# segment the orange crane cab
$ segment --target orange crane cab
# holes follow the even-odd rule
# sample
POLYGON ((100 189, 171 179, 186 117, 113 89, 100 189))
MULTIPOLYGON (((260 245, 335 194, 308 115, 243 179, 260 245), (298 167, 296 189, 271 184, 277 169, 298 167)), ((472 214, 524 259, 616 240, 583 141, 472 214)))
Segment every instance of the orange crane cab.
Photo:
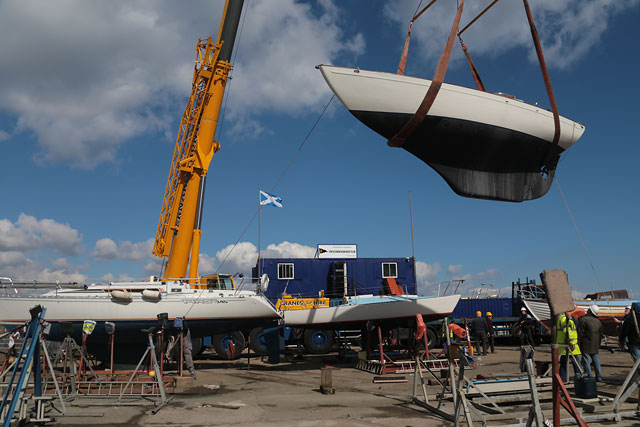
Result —
POLYGON ((225 274, 213 274, 215 275, 201 276, 198 283, 191 286, 197 289, 218 290, 235 290, 235 283, 233 279, 233 276, 225 274))

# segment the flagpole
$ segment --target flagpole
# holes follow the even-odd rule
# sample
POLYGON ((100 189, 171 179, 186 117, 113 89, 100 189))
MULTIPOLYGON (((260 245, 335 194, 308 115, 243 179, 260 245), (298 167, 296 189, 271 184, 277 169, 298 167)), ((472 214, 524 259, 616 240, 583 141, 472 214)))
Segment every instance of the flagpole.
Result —
POLYGON ((258 258, 257 262, 258 272, 257 271, 258 277, 261 277, 260 258, 261 260, 261 207, 262 205, 261 200, 260 189, 259 191, 259 223, 258 232, 259 230, 258 237, 258 258))
POLYGON ((412 253, 413 263, 414 286, 415 289, 416 295, 418 290, 417 288, 416 265, 415 255, 414 232, 413 222, 412 201, 412 195, 410 190, 409 195, 410 218, 411 230, 412 253))

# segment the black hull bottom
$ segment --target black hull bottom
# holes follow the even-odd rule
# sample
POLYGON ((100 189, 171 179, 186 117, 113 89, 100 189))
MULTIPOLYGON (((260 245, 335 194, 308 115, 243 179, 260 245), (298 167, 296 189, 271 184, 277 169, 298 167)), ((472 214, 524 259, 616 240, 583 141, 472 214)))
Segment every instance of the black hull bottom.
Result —
MULTIPOLYGON (((516 202, 535 199, 546 194, 552 183, 559 157, 563 150, 559 147, 554 148, 547 174, 541 173, 541 167, 552 145, 548 141, 526 134, 507 129, 475 122, 442 117, 427 116, 423 122, 406 142, 403 148, 426 163, 439 173, 457 194, 467 197, 516 202)), ((412 116, 408 114, 359 111, 350 111, 356 118, 373 130, 388 139, 394 136, 412 116)))

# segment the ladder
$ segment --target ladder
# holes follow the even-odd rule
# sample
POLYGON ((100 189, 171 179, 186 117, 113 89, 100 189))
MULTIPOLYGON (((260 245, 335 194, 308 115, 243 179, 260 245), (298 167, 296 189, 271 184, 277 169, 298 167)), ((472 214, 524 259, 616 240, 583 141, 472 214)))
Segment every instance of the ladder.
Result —
MULTIPOLYGON (((371 360, 359 359, 355 368, 368 372, 380 375, 391 373, 409 373, 415 371, 415 360, 406 360, 392 361, 383 363, 378 360, 371 360)), ((449 363, 448 359, 432 359, 428 360, 419 360, 423 368, 433 371, 440 371, 449 369, 449 363)), ((459 359, 453 359, 454 368, 459 366, 459 359)))

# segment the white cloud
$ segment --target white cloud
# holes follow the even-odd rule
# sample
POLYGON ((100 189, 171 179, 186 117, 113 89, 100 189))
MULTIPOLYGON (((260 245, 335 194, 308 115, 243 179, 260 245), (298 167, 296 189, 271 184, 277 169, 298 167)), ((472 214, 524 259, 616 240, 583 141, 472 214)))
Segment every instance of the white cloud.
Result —
POLYGON ((199 258, 198 271, 200 275, 214 274, 215 268, 216 262, 215 258, 208 256, 207 254, 201 253, 199 258))
POLYGON ((246 113, 269 110, 282 111, 293 114, 299 114, 328 100, 329 90, 314 66, 323 63, 329 63, 339 55, 358 56, 364 52, 365 42, 361 34, 356 34, 352 39, 346 39, 340 27, 340 11, 331 1, 322 1, 319 8, 314 8, 310 5, 292 0, 271 1, 262 0, 249 3, 247 10, 247 21, 243 29, 229 97, 229 102, 236 114, 240 111, 246 113))
POLYGON ((130 276, 126 274, 121 274, 118 276, 113 275, 115 274, 109 273, 107 274, 106 274, 101 277, 102 281, 107 282, 127 282, 134 281, 137 279, 135 279, 130 276))
POLYGON ((19 264, 23 264, 29 261, 25 254, 21 252, 17 251, 5 251, 0 253, 0 266, 6 266, 19 264))
POLYGON ((0 129, 0 142, 7 140, 11 138, 11 135, 5 131, 0 129))
POLYGON ((415 261, 415 270, 418 294, 425 295, 433 295, 434 283, 436 282, 438 273, 441 271, 441 265, 437 262, 430 264, 420 261, 415 261))
MULTIPOLYGON (((607 29, 613 17, 637 5, 639 0, 541 0, 530 3, 538 32, 540 36, 547 66, 559 68, 568 68, 587 55, 598 43, 607 29)), ((496 56, 518 47, 523 47, 529 50, 529 60, 533 62, 537 61, 526 16, 522 2, 514 1, 499 2, 462 35, 473 57, 484 55, 496 56)), ((437 4, 417 20, 413 28, 409 63, 412 54, 433 60, 438 58, 450 31, 455 13, 455 4, 442 2, 437 4)), ((385 15, 398 24, 398 31, 404 38, 407 28, 407 23, 415 9, 415 1, 406 0, 387 4, 384 9, 385 15)), ((461 28, 473 19, 487 5, 482 2, 466 2, 460 24, 461 28)), ((461 49, 454 47, 453 58, 462 59, 461 49)))
POLYGON ((463 267, 463 265, 458 264, 456 265, 449 265, 447 268, 447 274, 452 275, 450 276, 455 276, 459 274, 463 267))
POLYGON ((84 267, 79 266, 75 265, 68 260, 67 258, 62 257, 54 260, 51 263, 52 266, 58 269, 67 270, 74 270, 86 268, 86 266, 84 267))
POLYGON ((121 259, 138 262, 142 261, 151 256, 154 242, 154 238, 151 238, 146 241, 135 243, 124 241, 118 245, 111 238, 102 238, 96 242, 96 244, 91 254, 96 260, 108 260, 121 259))
POLYGON ((220 273, 233 274, 240 272, 247 277, 251 277, 251 268, 255 266, 257 259, 257 249, 255 245, 249 242, 241 242, 236 245, 230 245, 217 252, 215 257, 220 273))
MULTIPOLYGON (((234 245, 230 245, 216 253, 215 262, 208 256, 200 254, 200 272, 204 273, 203 266, 213 271, 219 267, 221 273, 225 273, 234 274, 238 272, 242 273, 247 278, 251 276, 251 270, 256 264, 258 255, 256 246, 252 243, 248 242, 241 242, 234 247, 234 245)), ((311 247, 291 242, 285 241, 278 244, 269 244, 265 250, 261 252, 261 257, 268 258, 311 258, 315 255, 316 249, 311 247)))
MULTIPOLYGON (((118 147, 133 138, 155 130, 175 138, 176 131, 171 125, 181 114, 190 90, 196 41, 199 36, 216 35, 223 2, 191 1, 188 7, 172 1, 106 2, 88 2, 76 0, 55 1, 0 1, 0 50, 6 60, 0 61, 0 108, 17 119, 16 132, 27 131, 35 134, 42 150, 34 157, 40 163, 62 163, 77 168, 90 169, 101 163, 116 161, 118 147)), ((243 121, 259 112, 305 113, 327 98, 329 92, 314 66, 321 62, 330 62, 339 55, 359 55, 365 48, 361 34, 346 39, 339 26, 340 18, 338 7, 330 1, 325 0, 314 6, 292 0, 245 2, 246 19, 236 45, 237 61, 228 93, 228 119, 243 121)), ((250 129, 253 136, 266 132, 263 125, 255 121, 250 129)))
MULTIPOLYGON (((0 263, 0 276, 12 278, 16 282, 31 282, 35 281, 42 282, 70 282, 87 283, 88 277, 79 271, 85 267, 81 267, 65 262, 60 259, 54 261, 52 266, 48 266, 19 254, 23 256, 15 256, 11 261, 6 264, 0 263)), ((0 252, 0 260, 3 260, 8 252, 0 252)))
POLYGON ((276 258, 280 257, 283 258, 311 258, 315 256, 316 248, 311 247, 291 242, 285 241, 277 245, 273 244, 268 245, 265 251, 260 256, 276 258))
POLYGON ((100 260, 112 260, 118 258, 118 252, 117 245, 112 239, 108 238, 102 238, 96 242, 95 246, 91 254, 95 259, 100 260))
POLYGON ((163 264, 163 259, 155 257, 152 257, 147 263, 144 267, 144 270, 146 274, 152 276, 150 275, 157 276, 157 277, 161 276, 161 272, 163 264))
POLYGON ((66 224, 59 223, 52 219, 46 219, 38 220, 34 217, 23 213, 20 213, 18 220, 15 224, 7 219, 0 219, 0 251, 22 251, 44 249, 49 249, 67 255, 78 255, 85 251, 82 245, 82 237, 80 233, 66 224))
POLYGON ((45 269, 37 273, 33 276, 34 280, 41 282, 54 282, 58 281, 63 282, 68 282, 87 283, 87 276, 83 274, 76 271, 69 271, 65 269, 55 270, 50 270, 49 268, 45 268, 45 269))
POLYGON ((65 257, 53 258, 49 266, 39 260, 39 258, 50 259, 57 253, 69 256, 77 256, 84 252, 81 234, 67 224, 63 224, 51 219, 43 219, 39 220, 32 216, 21 213, 15 223, 7 219, 0 219, 0 276, 11 278, 15 281, 64 282, 86 282, 87 276, 79 271, 87 268, 83 266, 74 265, 65 257))

